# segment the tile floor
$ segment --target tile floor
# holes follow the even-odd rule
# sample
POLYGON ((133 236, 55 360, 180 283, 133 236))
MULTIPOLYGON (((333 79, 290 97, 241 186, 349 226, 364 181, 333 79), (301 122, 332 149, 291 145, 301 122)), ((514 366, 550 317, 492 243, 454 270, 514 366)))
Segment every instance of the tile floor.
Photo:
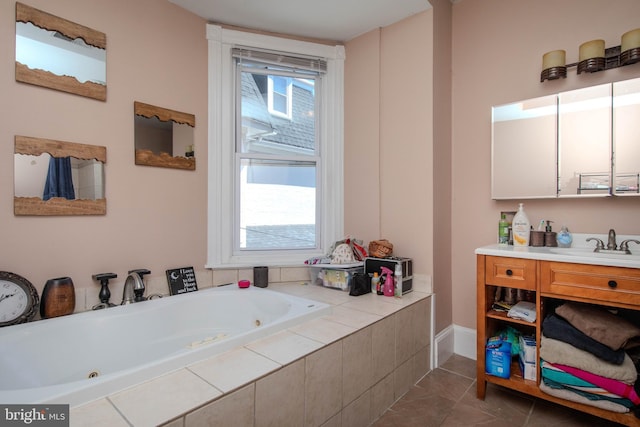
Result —
POLYGON ((514 427, 518 426, 535 427, 551 427, 558 426, 567 427, 584 426, 613 427, 617 424, 519 393, 489 383, 485 400, 481 401, 476 398, 475 361, 455 354, 441 366, 428 374, 403 397, 398 401, 375 422, 372 427, 415 427, 448 426, 454 427, 465 426, 495 426, 514 427))

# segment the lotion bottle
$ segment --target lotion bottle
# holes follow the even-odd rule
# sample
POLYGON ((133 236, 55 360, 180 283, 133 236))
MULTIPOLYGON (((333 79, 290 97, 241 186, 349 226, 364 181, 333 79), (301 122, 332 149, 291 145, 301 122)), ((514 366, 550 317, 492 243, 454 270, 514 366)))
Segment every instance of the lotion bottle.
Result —
POLYGON ((518 210, 514 217, 512 224, 513 240, 514 246, 529 246, 530 232, 530 223, 528 218, 523 208, 523 203, 520 203, 518 210))

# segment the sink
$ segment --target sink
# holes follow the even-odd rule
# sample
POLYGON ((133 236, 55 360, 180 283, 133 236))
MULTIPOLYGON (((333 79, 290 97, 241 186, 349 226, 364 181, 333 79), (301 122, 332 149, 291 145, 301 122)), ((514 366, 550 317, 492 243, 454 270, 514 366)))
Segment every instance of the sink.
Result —
POLYGON ((623 252, 614 251, 596 252, 591 248, 552 248, 548 250, 555 254, 569 256, 575 256, 591 258, 620 259, 632 260, 636 261, 640 260, 640 253, 631 254, 627 254, 623 252))

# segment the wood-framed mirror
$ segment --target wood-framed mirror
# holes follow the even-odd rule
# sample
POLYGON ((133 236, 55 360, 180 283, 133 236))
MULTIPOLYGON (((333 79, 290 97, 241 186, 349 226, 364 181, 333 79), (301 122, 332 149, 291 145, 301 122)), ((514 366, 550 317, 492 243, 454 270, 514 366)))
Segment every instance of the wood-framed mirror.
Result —
POLYGON ((134 105, 134 125, 135 165, 143 165, 191 170, 195 170, 196 164, 194 149, 194 137, 195 115, 164 108, 136 101, 134 105))
POLYGON ((104 166, 106 162, 106 147, 16 135, 14 154, 14 212, 15 216, 30 215, 40 216, 93 215, 106 215, 105 181, 104 166))
POLYGON ((106 101, 106 34, 56 16, 16 1, 16 48, 15 71, 16 81, 54 89, 99 100, 106 101))

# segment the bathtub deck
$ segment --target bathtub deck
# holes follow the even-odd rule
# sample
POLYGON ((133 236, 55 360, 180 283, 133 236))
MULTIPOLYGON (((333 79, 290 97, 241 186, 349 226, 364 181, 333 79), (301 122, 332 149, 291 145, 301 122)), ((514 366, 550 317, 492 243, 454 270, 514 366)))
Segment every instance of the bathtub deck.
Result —
POLYGON ((71 409, 70 419, 71 425, 84 426, 94 425, 99 420, 100 425, 127 426, 159 425, 175 420, 175 426, 182 426, 184 421, 180 417, 230 392, 236 392, 246 385, 288 366, 294 362, 385 318, 412 304, 427 298, 431 295, 429 286, 420 287, 399 299, 369 294, 352 298, 345 292, 308 285, 284 283, 268 285, 270 289, 327 303, 333 304, 333 314, 308 321, 240 347, 103 398, 71 409))

